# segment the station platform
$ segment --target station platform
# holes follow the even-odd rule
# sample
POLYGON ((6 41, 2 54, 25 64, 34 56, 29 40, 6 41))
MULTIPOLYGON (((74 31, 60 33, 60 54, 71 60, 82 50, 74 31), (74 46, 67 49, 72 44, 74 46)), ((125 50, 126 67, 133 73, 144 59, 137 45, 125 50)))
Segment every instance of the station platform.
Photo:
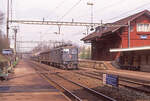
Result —
POLYGON ((106 71, 102 71, 100 72, 107 73, 118 75, 124 77, 135 79, 140 80, 144 82, 147 82, 150 86, 150 73, 146 72, 137 71, 123 70, 104 70, 106 71))
POLYGON ((28 63, 22 60, 21 60, 14 70, 14 74, 10 75, 9 80, 7 81, 0 81, 0 101, 70 101, 68 97, 67 97, 62 93, 54 87, 47 81, 44 79, 38 74, 36 72, 28 63))
POLYGON ((145 83, 149 85, 150 85, 150 73, 148 72, 134 71, 128 70, 114 69, 116 70, 109 69, 111 70, 98 70, 91 68, 81 68, 91 72, 92 71, 102 73, 112 74, 120 76, 120 77, 129 78, 133 80, 136 80, 143 81, 143 83, 145 83))

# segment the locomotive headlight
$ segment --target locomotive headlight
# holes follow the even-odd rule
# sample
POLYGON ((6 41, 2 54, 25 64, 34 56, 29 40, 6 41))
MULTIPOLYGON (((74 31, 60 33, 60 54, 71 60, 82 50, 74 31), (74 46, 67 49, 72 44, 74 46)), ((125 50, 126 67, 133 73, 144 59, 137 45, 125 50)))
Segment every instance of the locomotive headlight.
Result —
POLYGON ((69 52, 69 49, 63 49, 64 52, 69 52))

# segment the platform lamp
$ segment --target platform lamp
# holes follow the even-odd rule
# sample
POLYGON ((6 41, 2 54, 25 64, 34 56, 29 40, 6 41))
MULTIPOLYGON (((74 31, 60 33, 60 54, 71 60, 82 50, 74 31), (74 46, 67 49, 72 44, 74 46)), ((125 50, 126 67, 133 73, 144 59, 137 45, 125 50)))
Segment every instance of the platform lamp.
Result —
POLYGON ((92 23, 93 25, 93 4, 94 6, 93 2, 87 2, 87 5, 91 6, 91 26, 90 31, 93 31, 94 29, 92 23))

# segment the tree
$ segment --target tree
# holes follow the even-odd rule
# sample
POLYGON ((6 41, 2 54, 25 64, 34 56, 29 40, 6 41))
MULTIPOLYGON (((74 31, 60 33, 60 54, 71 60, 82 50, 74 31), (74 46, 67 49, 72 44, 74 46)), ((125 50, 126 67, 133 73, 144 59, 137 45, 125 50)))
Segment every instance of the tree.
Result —
POLYGON ((91 59, 91 48, 89 46, 86 50, 86 57, 87 59, 91 59))
POLYGON ((85 49, 85 47, 83 47, 83 49, 81 51, 81 59, 85 59, 85 54, 86 56, 85 52, 86 54, 85 49))
POLYGON ((79 57, 82 59, 91 59, 91 48, 88 46, 89 47, 85 46, 81 46, 79 50, 79 57))
POLYGON ((1 53, 3 48, 4 49, 10 48, 10 44, 9 40, 3 32, 2 29, 3 31, 2 27, 4 18, 4 14, 0 11, 0 29, 1 27, 0 32, 0 51, 1 53))

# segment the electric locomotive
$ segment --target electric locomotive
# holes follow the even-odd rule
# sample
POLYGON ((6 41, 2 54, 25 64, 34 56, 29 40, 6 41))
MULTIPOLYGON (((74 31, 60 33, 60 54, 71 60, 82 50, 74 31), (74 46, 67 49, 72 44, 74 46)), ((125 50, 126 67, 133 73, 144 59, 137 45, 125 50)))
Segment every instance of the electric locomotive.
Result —
POLYGON ((78 48, 76 46, 70 45, 64 45, 62 46, 56 47, 47 51, 43 52, 40 53, 38 57, 39 57, 39 61, 42 63, 54 66, 55 67, 61 68, 64 69, 78 69, 78 48))

